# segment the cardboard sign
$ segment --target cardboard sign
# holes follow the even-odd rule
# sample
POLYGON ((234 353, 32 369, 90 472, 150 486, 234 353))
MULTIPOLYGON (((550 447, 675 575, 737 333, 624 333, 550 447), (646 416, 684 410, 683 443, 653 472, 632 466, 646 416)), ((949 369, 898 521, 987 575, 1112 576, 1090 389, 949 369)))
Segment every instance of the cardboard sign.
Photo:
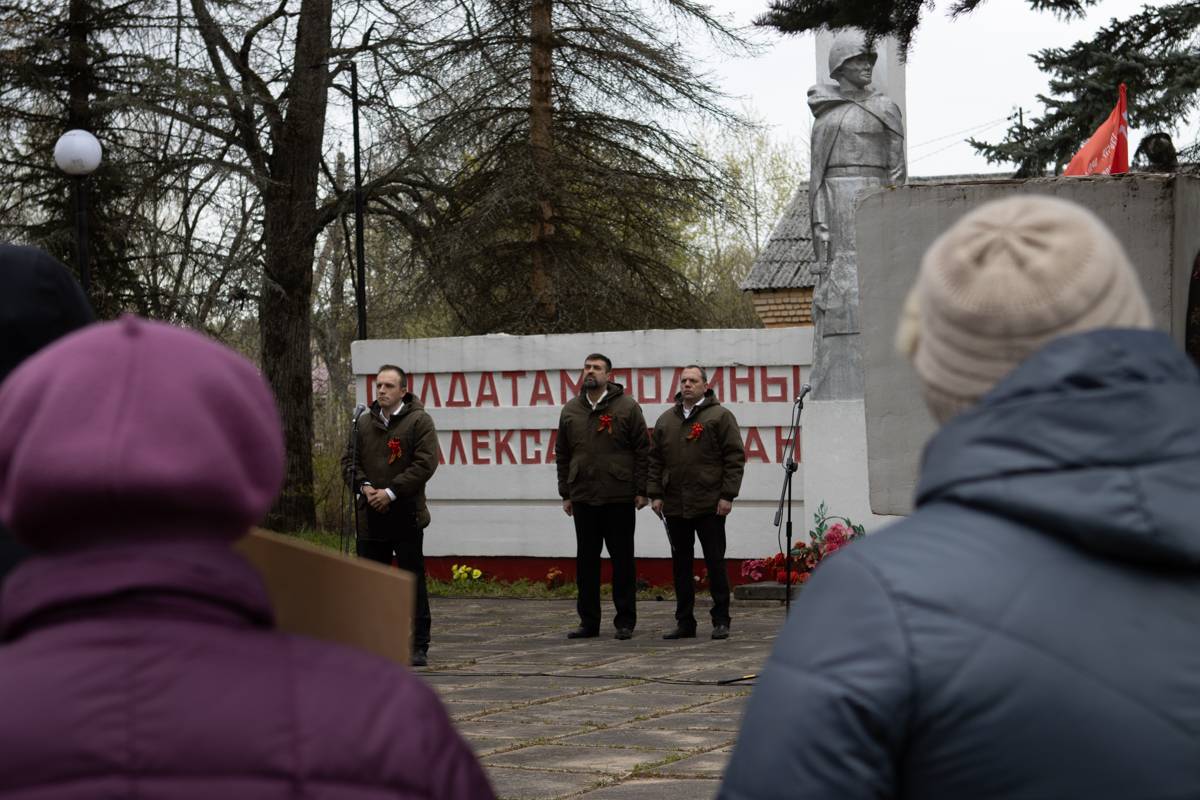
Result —
POLYGON ((370 561, 346 556, 291 537, 254 528, 248 535, 235 544, 235 549, 250 561, 263 577, 274 608, 277 627, 282 631, 340 643, 368 651, 407 666, 410 660, 410 640, 415 598, 415 581, 411 574, 370 561))

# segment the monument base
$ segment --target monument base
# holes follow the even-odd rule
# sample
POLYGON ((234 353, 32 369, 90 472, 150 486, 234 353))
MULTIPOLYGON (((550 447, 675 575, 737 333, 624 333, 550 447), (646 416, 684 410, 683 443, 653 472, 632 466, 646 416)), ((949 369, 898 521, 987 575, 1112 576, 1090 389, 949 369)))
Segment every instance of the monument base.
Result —
POLYGON ((871 512, 869 491, 865 407, 864 400, 815 400, 805 404, 802 419, 804 509, 810 517, 797 527, 797 539, 811 526, 811 516, 823 502, 827 513, 847 518, 872 530, 901 517, 876 515, 871 512))

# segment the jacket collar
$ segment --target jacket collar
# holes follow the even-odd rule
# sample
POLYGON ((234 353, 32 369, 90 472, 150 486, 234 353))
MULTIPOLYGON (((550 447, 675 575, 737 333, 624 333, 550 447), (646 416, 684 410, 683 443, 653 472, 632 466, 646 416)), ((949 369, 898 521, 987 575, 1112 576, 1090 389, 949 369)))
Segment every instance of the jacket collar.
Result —
MULTIPOLYGON (((594 410, 598 411, 605 408, 624 392, 623 385, 609 381, 606 386, 606 393, 599 402, 594 410)), ((586 390, 582 390, 578 396, 578 400, 590 414, 593 410, 591 403, 587 396, 586 390)))
POLYGON ((236 624, 269 627, 274 623, 271 605, 262 580, 252 566, 223 541, 171 539, 86 547, 60 553, 39 553, 25 560, 6 578, 0 598, 0 640, 9 640, 58 617, 88 618, 100 604, 124 600, 126 607, 150 607, 170 602, 173 613, 236 624))
MULTIPOLYGON (((699 406, 694 409, 692 416, 696 416, 711 407, 720 406, 720 402, 716 397, 713 389, 709 388, 705 393, 699 406)), ((683 415, 683 402, 681 392, 676 392, 674 399, 675 403, 674 408, 675 411, 682 419, 683 415)))
POLYGON ((370 417, 375 423, 384 427, 389 427, 393 419, 401 419, 417 409, 424 407, 411 391, 403 396, 399 413, 394 414, 386 419, 382 418, 382 409, 377 399, 373 401, 370 408, 370 417))

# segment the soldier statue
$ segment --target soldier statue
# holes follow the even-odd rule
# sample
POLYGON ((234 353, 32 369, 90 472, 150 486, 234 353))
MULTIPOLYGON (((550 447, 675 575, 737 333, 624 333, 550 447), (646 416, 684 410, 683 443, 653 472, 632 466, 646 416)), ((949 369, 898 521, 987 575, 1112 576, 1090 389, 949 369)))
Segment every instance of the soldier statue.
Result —
POLYGON ((829 53, 830 77, 837 83, 819 83, 808 91, 808 102, 814 116, 809 197, 817 282, 813 296, 814 350, 812 378, 814 400, 861 399, 865 391, 860 336, 855 219, 857 205, 862 196, 873 189, 906 182, 904 135, 900 109, 891 99, 869 87, 877 56, 860 31, 848 30, 836 36, 829 53))

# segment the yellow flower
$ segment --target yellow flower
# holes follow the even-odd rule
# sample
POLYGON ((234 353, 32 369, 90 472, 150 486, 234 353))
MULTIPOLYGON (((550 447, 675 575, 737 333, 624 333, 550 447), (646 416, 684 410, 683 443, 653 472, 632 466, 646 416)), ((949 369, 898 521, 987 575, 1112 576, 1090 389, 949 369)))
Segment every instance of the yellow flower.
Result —
POLYGON ((472 570, 471 575, 472 579, 476 580, 480 579, 482 575, 482 571, 477 568, 472 570))

